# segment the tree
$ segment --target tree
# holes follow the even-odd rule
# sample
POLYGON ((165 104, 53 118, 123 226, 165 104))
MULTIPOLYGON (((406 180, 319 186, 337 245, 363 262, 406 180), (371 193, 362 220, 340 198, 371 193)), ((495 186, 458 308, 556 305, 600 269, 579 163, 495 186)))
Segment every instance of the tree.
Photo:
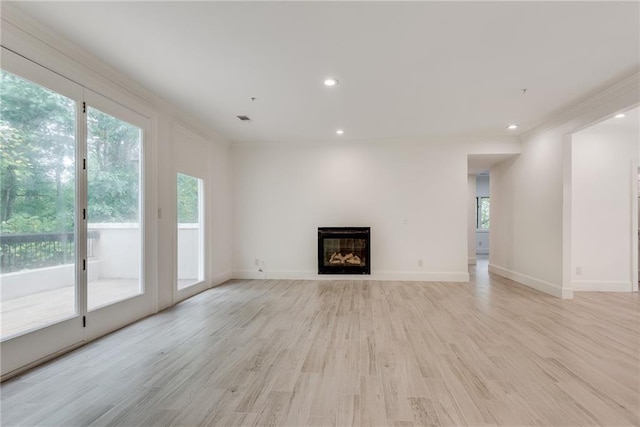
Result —
MULTIPOLYGON (((1 184, 0 205, 1 233, 70 232, 74 227, 76 178, 76 102, 57 93, 7 72, 1 69, 0 102, 0 174, 1 184)), ((90 107, 87 113, 87 159, 89 219, 95 222, 139 222, 140 153, 141 133, 139 128, 90 107)))
POLYGON ((177 178, 177 219, 178 223, 199 223, 199 203, 198 191, 199 181, 197 178, 178 173, 177 178))
POLYGON ((4 71, 0 71, 0 147, 1 155, 0 170, 2 203, 0 207, 1 232, 71 231, 73 227, 74 195, 74 171, 73 164, 75 145, 75 102, 61 95, 4 71))
POLYGON ((139 167, 141 132, 139 128, 90 107, 87 114, 88 126, 88 172, 89 186, 88 190, 89 212, 89 220, 93 222, 139 222, 139 202, 140 172, 139 167))

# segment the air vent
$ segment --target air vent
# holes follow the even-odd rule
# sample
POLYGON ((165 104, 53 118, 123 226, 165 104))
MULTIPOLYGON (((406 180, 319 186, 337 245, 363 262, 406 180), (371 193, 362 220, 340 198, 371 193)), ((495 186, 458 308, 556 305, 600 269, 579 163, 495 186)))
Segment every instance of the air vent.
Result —
POLYGON ((238 115, 237 118, 242 121, 249 121, 251 120, 248 116, 244 115, 238 115))

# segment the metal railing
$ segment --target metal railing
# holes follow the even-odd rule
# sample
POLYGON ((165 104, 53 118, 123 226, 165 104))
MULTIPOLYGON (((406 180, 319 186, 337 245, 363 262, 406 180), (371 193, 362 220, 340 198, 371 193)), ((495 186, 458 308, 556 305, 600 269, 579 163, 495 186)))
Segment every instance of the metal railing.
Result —
MULTIPOLYGON (((29 269, 41 268, 64 264, 72 264, 75 260, 75 245, 73 232, 65 233, 36 233, 14 234, 0 234, 0 273, 6 273, 29 269)), ((99 231, 93 230, 88 232, 89 241, 99 239, 99 231)))

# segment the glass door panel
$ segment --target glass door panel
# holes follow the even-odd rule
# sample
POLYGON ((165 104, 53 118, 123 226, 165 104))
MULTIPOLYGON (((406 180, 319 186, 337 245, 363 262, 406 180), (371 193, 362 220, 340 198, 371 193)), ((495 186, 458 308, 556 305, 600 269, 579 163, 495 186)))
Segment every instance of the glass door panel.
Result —
POLYGON ((140 128, 91 107, 87 107, 87 201, 88 205, 87 276, 88 311, 138 295, 143 293, 141 275, 142 236, 141 227, 141 152, 142 132, 140 128))
POLYGON ((177 177, 177 218, 178 222, 177 237, 177 286, 178 290, 194 285, 204 280, 204 268, 203 257, 204 251, 202 201, 202 194, 203 180, 178 172, 177 177))
POLYGON ((75 205, 76 201, 76 101, 4 70, 0 70, 0 179, 1 183, 0 228, 0 308, 2 340, 67 319, 77 314, 75 205))

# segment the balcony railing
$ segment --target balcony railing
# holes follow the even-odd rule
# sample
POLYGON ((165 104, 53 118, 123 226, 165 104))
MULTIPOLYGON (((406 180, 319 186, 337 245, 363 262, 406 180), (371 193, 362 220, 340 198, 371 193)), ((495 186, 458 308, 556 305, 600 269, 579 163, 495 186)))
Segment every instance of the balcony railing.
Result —
MULTIPOLYGON (((73 263, 75 259, 74 232, 65 233, 37 233, 15 234, 0 234, 0 272, 7 273, 28 269, 40 268, 73 263)), ((92 247, 91 241, 99 239, 101 233, 97 230, 89 230, 88 236, 90 240, 89 251, 92 247)))

